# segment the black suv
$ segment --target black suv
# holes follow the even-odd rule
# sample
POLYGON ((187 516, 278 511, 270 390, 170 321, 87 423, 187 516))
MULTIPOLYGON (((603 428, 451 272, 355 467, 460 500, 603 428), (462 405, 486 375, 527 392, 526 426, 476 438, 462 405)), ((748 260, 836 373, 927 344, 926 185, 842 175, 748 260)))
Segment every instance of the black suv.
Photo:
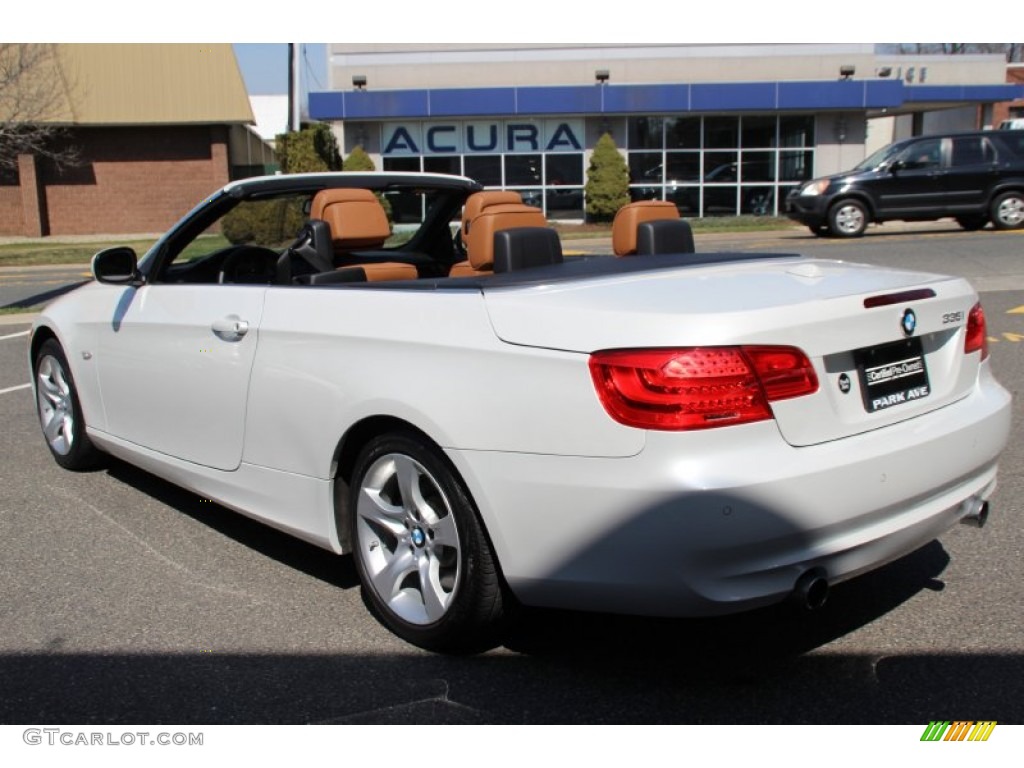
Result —
POLYGON ((816 234, 849 237, 862 236, 868 223, 892 220, 933 220, 953 216, 964 229, 978 230, 991 221, 996 229, 1016 229, 1024 226, 1024 130, 1003 130, 936 136, 920 136, 894 143, 874 153, 850 171, 807 182, 791 192, 786 199, 786 212, 789 217, 806 225, 816 234))

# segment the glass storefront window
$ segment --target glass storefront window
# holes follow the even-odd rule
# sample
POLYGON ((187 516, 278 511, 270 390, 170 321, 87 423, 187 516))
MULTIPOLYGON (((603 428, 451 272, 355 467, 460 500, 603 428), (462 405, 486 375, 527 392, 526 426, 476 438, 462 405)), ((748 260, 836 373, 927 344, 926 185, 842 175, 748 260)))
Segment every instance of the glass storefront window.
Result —
POLYGON ((628 161, 631 183, 638 184, 659 184, 664 181, 663 152, 629 152, 628 161))
POLYGON ((672 188, 667 195, 667 199, 675 203, 681 215, 693 217, 699 216, 700 210, 700 187, 696 186, 672 188))
POLYGON ((779 181, 805 181, 813 178, 813 151, 809 150, 802 151, 783 151, 779 153, 779 181))
POLYGON ((527 154, 523 155, 508 155, 504 156, 505 170, 505 184, 510 185, 540 185, 542 181, 542 156, 538 154, 527 154))
POLYGON ((649 200, 662 200, 662 191, 660 187, 653 187, 647 186, 645 187, 630 187, 630 196, 632 201, 649 200))
POLYGON ((461 160, 461 156, 425 156, 423 159, 425 172, 462 175, 461 160))
POLYGON ((781 116, 780 121, 780 147, 813 147, 815 139, 814 130, 814 116, 781 116))
POLYGON ((383 157, 382 169, 385 171, 398 172, 418 172, 421 170, 419 157, 383 157))
POLYGON ((770 186, 760 186, 758 187, 743 187, 741 193, 741 214, 760 216, 768 216, 775 215, 774 203, 775 197, 774 188, 770 186))
POLYGON ((666 179, 667 183, 693 182, 700 182, 700 152, 666 152, 666 179))
POLYGON ((548 154, 545 158, 546 174, 545 179, 548 186, 568 185, 580 185, 584 184, 583 163, 583 154, 548 154))
POLYGON ((545 194, 547 219, 582 219, 584 215, 584 194, 582 188, 556 188, 547 190, 545 194))
POLYGON ((745 148, 770 148, 776 146, 776 116, 744 116, 742 120, 742 129, 741 146, 745 148))
POLYGON ((521 196, 524 204, 538 208, 542 208, 544 193, 542 189, 516 189, 511 191, 518 192, 521 196))
POLYGON ((665 147, 671 149, 698 149, 701 145, 701 120, 698 116, 691 118, 665 118, 665 147))
POLYGON ((501 157, 497 155, 464 155, 464 172, 466 176, 475 180, 487 187, 497 187, 502 186, 501 157))
POLYGON ((775 177, 775 164, 776 154, 772 152, 743 152, 740 167, 740 180, 745 183, 751 182, 774 181, 775 177))
POLYGON ((664 119, 660 117, 638 117, 628 119, 628 147, 633 150, 640 149, 660 149, 663 145, 662 134, 664 119))
POLYGON ((704 128, 704 147, 713 149, 724 148, 735 148, 739 146, 739 119, 735 117, 706 117, 704 128))
POLYGON ((707 152, 704 157, 704 180, 706 184, 729 183, 738 181, 738 152, 707 152))

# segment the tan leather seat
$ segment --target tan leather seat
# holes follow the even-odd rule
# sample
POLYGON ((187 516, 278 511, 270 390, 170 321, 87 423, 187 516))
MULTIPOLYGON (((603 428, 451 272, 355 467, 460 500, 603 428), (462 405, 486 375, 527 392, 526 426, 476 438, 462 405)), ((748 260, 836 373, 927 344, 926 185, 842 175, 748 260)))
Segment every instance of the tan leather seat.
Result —
POLYGON ((465 247, 471 220, 480 214, 483 209, 493 205, 506 204, 523 204, 522 198, 520 193, 514 191, 492 190, 487 190, 471 194, 467 199, 464 205, 460 231, 460 236, 465 247))
POLYGON ((547 222, 540 210, 528 205, 511 203, 490 205, 484 208, 471 220, 466 241, 468 260, 454 265, 449 272, 450 277, 480 276, 493 274, 494 258, 494 234, 498 231, 523 227, 547 227, 547 222))
POLYGON ((637 254, 637 232, 640 224, 650 221, 679 219, 680 215, 676 205, 669 201, 646 200, 628 204, 619 209, 614 218, 612 228, 612 239, 613 251, 617 257, 637 254))
MULTIPOLYGON (((313 199, 309 218, 323 220, 329 225, 333 250, 336 256, 348 254, 355 250, 364 249, 371 250, 380 249, 391 233, 386 213, 373 192, 363 189, 340 188, 321 190, 313 199)), ((367 281, 413 279, 418 277, 415 266, 398 262, 369 262, 345 265, 342 269, 354 266, 364 269, 367 281)))

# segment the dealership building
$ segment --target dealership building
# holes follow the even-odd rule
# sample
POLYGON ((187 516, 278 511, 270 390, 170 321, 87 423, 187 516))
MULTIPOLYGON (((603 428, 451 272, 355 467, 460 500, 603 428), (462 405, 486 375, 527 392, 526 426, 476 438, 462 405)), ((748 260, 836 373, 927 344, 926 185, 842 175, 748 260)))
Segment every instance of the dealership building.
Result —
POLYGON ((851 168, 875 148, 908 135, 991 126, 995 104, 1021 98, 1024 87, 1006 83, 1006 61, 999 55, 880 55, 871 44, 665 45, 661 44, 344 44, 328 47, 329 91, 310 93, 309 117, 331 122, 345 154, 361 144, 382 170, 454 173, 473 177, 489 188, 518 190, 552 219, 582 220, 587 163, 597 140, 607 132, 627 159, 634 199, 672 199, 686 216, 777 214, 788 190, 807 179, 851 168))

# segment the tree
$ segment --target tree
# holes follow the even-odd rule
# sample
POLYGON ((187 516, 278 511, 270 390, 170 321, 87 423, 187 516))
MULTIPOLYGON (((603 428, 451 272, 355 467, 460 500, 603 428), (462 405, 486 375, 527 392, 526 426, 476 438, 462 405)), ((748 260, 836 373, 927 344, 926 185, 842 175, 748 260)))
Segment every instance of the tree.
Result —
POLYGON ((595 146, 589 165, 585 189, 587 218, 596 221, 609 221, 620 208, 630 202, 629 187, 629 175, 626 163, 609 133, 604 133, 595 146))
POLYGON ((22 44, 0 43, 0 170, 17 168, 19 155, 27 154, 48 159, 58 167, 75 163, 77 151, 62 140, 65 130, 57 123, 66 121, 67 108, 73 86, 68 73, 63 70, 54 44, 22 44))
POLYGON ((375 171, 376 167, 371 157, 365 151, 362 145, 356 145, 345 160, 342 167, 344 171, 375 171))
POLYGON ((276 140, 276 152, 282 173, 303 173, 336 171, 342 168, 341 156, 334 136, 327 123, 317 123, 303 127, 300 131, 277 135, 276 140))

